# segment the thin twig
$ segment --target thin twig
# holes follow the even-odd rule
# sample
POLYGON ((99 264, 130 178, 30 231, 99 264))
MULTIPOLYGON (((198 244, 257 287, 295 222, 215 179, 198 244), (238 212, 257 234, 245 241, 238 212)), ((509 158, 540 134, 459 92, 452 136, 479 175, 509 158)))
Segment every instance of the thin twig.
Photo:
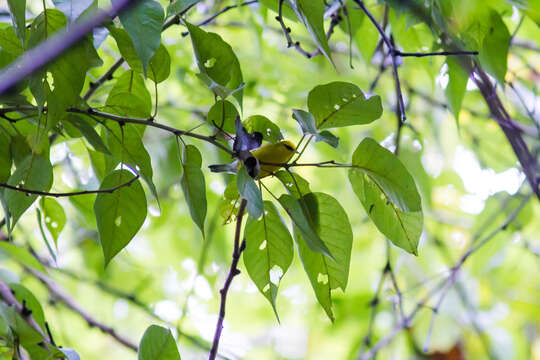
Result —
POLYGON ((137 175, 127 182, 108 189, 91 190, 72 192, 58 193, 54 193, 36 190, 28 189, 24 188, 3 183, 0 183, 0 187, 29 194, 45 196, 56 197, 67 197, 85 195, 90 194, 107 193, 111 193, 124 187, 129 186, 135 181, 139 179, 139 175, 137 175))
POLYGON ((241 254, 245 248, 245 239, 240 243, 242 221, 247 203, 247 199, 242 199, 238 212, 236 222, 236 227, 234 241, 234 247, 232 256, 232 260, 227 278, 223 287, 220 291, 221 297, 220 311, 219 312, 218 321, 216 325, 212 347, 209 356, 209 360, 215 360, 223 328, 223 323, 225 316, 225 311, 227 295, 231 284, 234 277, 241 273, 237 266, 240 259, 241 254))

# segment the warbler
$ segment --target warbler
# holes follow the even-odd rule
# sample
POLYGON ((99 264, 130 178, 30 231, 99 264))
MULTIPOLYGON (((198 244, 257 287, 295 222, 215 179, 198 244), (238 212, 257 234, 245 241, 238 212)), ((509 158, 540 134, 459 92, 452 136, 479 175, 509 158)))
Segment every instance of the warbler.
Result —
MULTIPOLYGON (((296 151, 296 148, 294 143, 288 140, 284 140, 274 144, 267 144, 252 152, 252 155, 260 162, 260 170, 256 178, 259 179, 266 177, 274 173, 292 158, 296 151), (271 165, 273 164, 280 164, 278 165, 271 165)), ((238 160, 228 164, 220 164, 210 165, 209 167, 212 172, 223 172, 236 173, 240 166, 239 161, 238 160)))

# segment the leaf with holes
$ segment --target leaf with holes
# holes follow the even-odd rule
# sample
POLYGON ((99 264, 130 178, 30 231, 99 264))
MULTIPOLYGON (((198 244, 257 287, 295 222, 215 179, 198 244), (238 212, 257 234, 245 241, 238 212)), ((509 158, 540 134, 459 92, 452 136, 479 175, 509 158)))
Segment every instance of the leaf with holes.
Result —
POLYGON ((66 216, 63 208, 55 199, 47 197, 42 197, 40 200, 40 206, 43 212, 44 219, 45 225, 48 230, 51 234, 53 238, 56 245, 57 245, 57 240, 60 233, 63 229, 65 225, 66 221, 66 216))
POLYGON ((278 289, 281 279, 288 269, 293 259, 293 243, 292 238, 287 228, 273 203, 269 201, 264 201, 264 212, 262 218, 257 220, 250 217, 247 222, 244 232, 244 236, 246 240, 246 248, 243 255, 244 262, 249 275, 260 291, 270 302, 273 308, 275 315, 279 319, 276 307, 276 300, 278 289))
MULTIPOLYGON (((243 83, 243 79, 239 61, 230 45, 223 40, 219 35, 211 32, 206 32, 198 27, 186 22, 187 27, 191 37, 194 51, 198 67, 201 73, 208 76, 212 81, 221 86, 231 89, 237 89, 241 87, 243 83)), ((242 109, 243 91, 241 89, 233 94, 242 109)))
POLYGON ((271 121, 267 117, 260 115, 255 115, 248 117, 244 123, 244 125, 248 132, 252 133, 254 132, 258 132, 262 134, 264 140, 272 143, 276 143, 283 140, 283 136, 278 126, 271 121))
POLYGON ((308 97, 308 108, 310 113, 314 116, 317 129, 323 129, 363 124, 367 124, 381 117, 383 111, 380 97, 376 95, 367 98, 359 87, 351 83, 337 81, 322 85, 318 85, 309 92, 308 97))
POLYGON ((198 149, 192 145, 187 145, 184 149, 182 156, 182 166, 183 170, 181 180, 181 186, 192 218, 201 231, 204 237, 204 225, 207 209, 206 188, 204 175, 201 170, 202 158, 198 149))
MULTIPOLYGON (((139 180, 135 180, 131 185, 122 187, 111 193, 99 193, 96 198, 94 205, 94 211, 96 218, 100 241, 105 260, 105 266, 107 266, 114 256, 124 248, 132 239, 141 227, 146 217, 147 211, 147 204, 144 192, 139 180)), ((100 187, 101 190, 114 188, 127 182, 132 179, 134 175, 130 172, 126 170, 115 170, 105 178, 100 187)))
POLYGON ((307 194, 311 192, 309 186, 309 182, 299 175, 290 171, 281 170, 273 175, 278 178, 285 187, 290 195, 291 195, 298 199, 307 194))
POLYGON ((317 233, 334 257, 335 262, 322 254, 312 251, 302 237, 302 231, 295 230, 295 236, 301 260, 319 302, 329 317, 333 322, 334 318, 332 309, 331 290, 339 288, 345 291, 348 279, 353 236, 351 226, 346 213, 337 200, 329 195, 322 193, 309 193, 310 201, 317 203, 317 210, 318 224, 317 233))
POLYGON ((395 245, 415 255, 419 254, 417 248, 423 225, 423 215, 420 196, 413 178, 399 159, 389 151, 370 138, 366 138, 362 141, 353 154, 352 161, 353 168, 349 171, 349 179, 356 194, 367 213, 382 234, 389 238, 395 245))
MULTIPOLYGON (((21 187, 30 190, 42 191, 47 192, 51 187, 53 179, 52 167, 50 161, 41 155, 31 154, 24 159, 17 167, 15 171, 9 178, 7 184, 13 186, 21 187)), ((21 191, 12 190, 6 188, 3 192, 3 196, 12 219, 11 227, 13 227, 22 215, 31 205, 37 199, 38 195, 27 194, 21 191)))
MULTIPOLYGON (((119 17, 122 24, 132 40, 136 52, 142 64, 143 72, 146 76, 148 66, 152 57, 153 57, 161 42, 161 34, 164 21, 164 11, 159 2, 152 0, 141 0, 128 11, 120 12, 119 17)), ((113 0, 114 3, 120 0, 113 0)))
POLYGON ((262 216, 263 210, 263 202, 261 193, 254 180, 248 174, 245 166, 242 166, 237 175, 237 186, 239 194, 245 199, 247 200, 247 212, 252 218, 257 219, 262 216))
POLYGON ((146 330, 141 340, 138 353, 138 360, 181 360, 178 350, 176 342, 170 330, 166 328, 156 325, 151 325, 146 330))

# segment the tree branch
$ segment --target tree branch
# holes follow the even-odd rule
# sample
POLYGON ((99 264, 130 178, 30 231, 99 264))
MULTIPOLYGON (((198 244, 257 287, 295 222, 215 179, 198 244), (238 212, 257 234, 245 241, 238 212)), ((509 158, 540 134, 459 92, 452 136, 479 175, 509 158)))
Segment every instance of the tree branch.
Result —
POLYGON ((115 329, 102 323, 89 314, 81 307, 77 304, 73 298, 48 277, 30 268, 25 267, 25 270, 41 281, 47 288, 53 297, 54 298, 59 300, 64 303, 67 307, 80 316, 87 322, 90 327, 95 327, 99 329, 103 332, 109 335, 119 343, 128 348, 136 352, 138 351, 138 346, 127 338, 117 333, 115 329))
POLYGON ((91 190, 83 191, 72 192, 60 193, 54 193, 36 190, 28 189, 3 183, 0 183, 0 187, 10 189, 16 191, 22 192, 28 194, 56 197, 67 197, 84 195, 89 194, 107 193, 111 193, 124 187, 129 186, 135 181, 139 179, 139 175, 137 175, 127 182, 108 189, 91 190))
POLYGON ((232 256, 232 260, 227 278, 223 287, 220 291, 221 297, 220 311, 219 312, 218 321, 216 325, 212 347, 209 356, 209 360, 215 360, 223 327, 223 323, 225 316, 226 299, 232 281, 234 277, 241 273, 237 267, 241 254, 245 248, 245 238, 240 245, 240 241, 242 221, 247 203, 247 199, 242 199, 238 212, 236 223, 236 227, 234 241, 234 247, 232 256))

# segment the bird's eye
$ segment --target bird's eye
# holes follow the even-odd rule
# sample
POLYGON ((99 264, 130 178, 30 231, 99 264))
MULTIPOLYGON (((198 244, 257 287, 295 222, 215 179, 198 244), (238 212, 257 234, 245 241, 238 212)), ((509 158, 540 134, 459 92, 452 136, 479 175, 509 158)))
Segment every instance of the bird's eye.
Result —
POLYGON ((286 148, 287 149, 292 152, 294 151, 293 147, 287 144, 283 144, 286 148))

